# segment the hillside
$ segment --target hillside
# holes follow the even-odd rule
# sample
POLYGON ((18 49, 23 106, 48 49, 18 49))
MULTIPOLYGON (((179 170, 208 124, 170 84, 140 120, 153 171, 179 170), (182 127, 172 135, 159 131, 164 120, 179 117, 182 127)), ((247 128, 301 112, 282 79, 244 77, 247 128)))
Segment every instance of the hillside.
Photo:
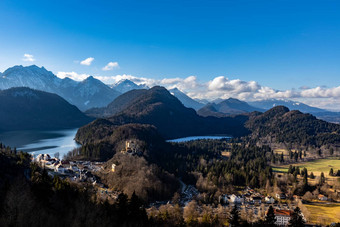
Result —
POLYGON ((73 128, 81 126, 91 121, 93 119, 86 116, 76 107, 70 104, 65 100, 57 95, 27 88, 12 88, 0 92, 0 111, 0 130, 13 130, 36 129, 56 129, 73 128))
POLYGON ((97 117, 108 117, 118 113, 122 111, 126 108, 136 99, 142 94, 146 92, 146 90, 144 89, 140 89, 138 90, 132 90, 125 93, 119 96, 110 103, 105 107, 99 108, 93 108, 86 111, 85 113, 90 116, 97 117))
POLYGON ((256 111, 262 112, 265 110, 258 108, 254 107, 250 105, 246 102, 238 100, 239 99, 230 98, 217 103, 210 103, 206 105, 197 111, 198 114, 202 116, 214 116, 219 117, 231 115, 241 114, 248 113, 256 111))
POLYGON ((318 119, 310 114, 305 114, 297 110, 289 111, 288 107, 281 106, 277 106, 259 115, 255 115, 250 118, 246 124, 247 128, 252 131, 252 137, 258 139, 262 139, 266 138, 274 142, 292 143, 306 145, 321 146, 325 144, 340 144, 340 125, 334 124, 318 119))
POLYGON ((209 117, 205 118, 197 115, 193 109, 185 107, 177 98, 172 95, 163 87, 156 86, 144 92, 135 99, 122 111, 113 116, 108 118, 112 123, 119 125, 130 123, 137 123, 148 124, 156 126, 161 135, 167 139, 176 138, 187 136, 202 135, 225 134, 236 136, 245 135, 247 132, 243 125, 247 118, 248 117, 242 116, 221 118, 209 117))

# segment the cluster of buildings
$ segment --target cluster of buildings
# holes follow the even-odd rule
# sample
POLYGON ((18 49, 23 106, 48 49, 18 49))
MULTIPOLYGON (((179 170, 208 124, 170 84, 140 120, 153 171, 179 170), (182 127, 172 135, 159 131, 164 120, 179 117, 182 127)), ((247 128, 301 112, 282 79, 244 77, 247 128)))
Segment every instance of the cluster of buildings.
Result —
POLYGON ((122 151, 121 149, 121 153, 125 154, 136 155, 141 155, 141 151, 140 153, 139 148, 137 141, 135 140, 129 140, 125 141, 125 147, 122 151))
MULTIPOLYGON (((274 197, 267 195, 269 196, 263 196, 263 195, 248 187, 243 191, 244 192, 240 195, 231 194, 231 195, 226 194, 219 196, 219 200, 221 204, 238 204, 242 205, 247 204, 256 205, 260 205, 263 203, 268 204, 272 204, 276 203, 276 201, 274 197)), ((279 195, 278 197, 277 195, 277 199, 285 199, 285 197, 279 195)))
POLYGON ((271 196, 264 196, 259 193, 248 187, 243 191, 242 191, 241 195, 237 195, 233 194, 229 195, 225 194, 220 196, 219 199, 220 203, 226 205, 238 206, 242 210, 252 210, 255 215, 260 215, 260 212, 267 212, 271 205, 274 209, 274 213, 276 217, 276 226, 287 226, 291 217, 293 213, 292 208, 293 207, 289 208, 288 205, 282 204, 278 202, 286 199, 286 195, 283 193, 279 193, 275 194, 275 197, 271 196))
POLYGON ((51 176, 57 175, 63 178, 68 178, 73 181, 82 182, 87 182, 96 184, 100 186, 99 180, 93 173, 102 170, 102 163, 98 162, 82 161, 73 161, 61 160, 55 157, 51 157, 47 154, 40 154, 35 157, 34 156, 32 161, 38 163, 42 167, 48 170, 51 176))

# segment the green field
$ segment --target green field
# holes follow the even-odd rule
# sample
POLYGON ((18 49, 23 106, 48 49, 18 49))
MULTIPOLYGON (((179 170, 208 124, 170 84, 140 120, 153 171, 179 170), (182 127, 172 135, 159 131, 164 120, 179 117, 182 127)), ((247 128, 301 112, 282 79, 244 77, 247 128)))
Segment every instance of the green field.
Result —
POLYGON ((314 203, 312 204, 305 204, 305 208, 306 207, 310 213, 310 215, 309 222, 314 223, 325 224, 329 224, 333 222, 340 222, 340 204, 334 203, 314 203))
MULTIPOLYGON (((300 170, 304 168, 307 168, 308 172, 313 172, 315 176, 319 176, 323 171, 326 177, 328 174, 331 167, 335 171, 337 171, 340 167, 340 159, 338 158, 329 158, 327 159, 320 159, 307 162, 292 164, 294 166, 299 166, 300 170)), ((273 166, 273 171, 278 172, 286 173, 288 171, 289 165, 283 165, 281 166, 273 166)))

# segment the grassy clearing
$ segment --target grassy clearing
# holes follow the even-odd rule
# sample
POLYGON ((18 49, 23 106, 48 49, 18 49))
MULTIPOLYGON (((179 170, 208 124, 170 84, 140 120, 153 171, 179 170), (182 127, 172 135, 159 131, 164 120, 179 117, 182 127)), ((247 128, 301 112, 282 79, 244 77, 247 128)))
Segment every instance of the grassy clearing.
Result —
MULTIPOLYGON (((300 170, 304 168, 307 168, 308 172, 313 172, 315 176, 319 176, 323 171, 326 177, 328 174, 331 167, 335 171, 337 171, 340 167, 340 159, 338 158, 329 158, 327 159, 320 159, 307 162, 292 164, 294 166, 299 166, 300 170)), ((280 166, 274 166, 273 169, 276 172, 280 172, 285 173, 288 171, 289 165, 284 165, 280 166)))
POLYGON ((336 203, 327 203, 317 202, 319 203, 305 204, 305 206, 308 210, 310 213, 310 218, 309 222, 317 224, 317 223, 324 224, 328 224, 328 225, 334 222, 340 222, 340 204, 336 203))

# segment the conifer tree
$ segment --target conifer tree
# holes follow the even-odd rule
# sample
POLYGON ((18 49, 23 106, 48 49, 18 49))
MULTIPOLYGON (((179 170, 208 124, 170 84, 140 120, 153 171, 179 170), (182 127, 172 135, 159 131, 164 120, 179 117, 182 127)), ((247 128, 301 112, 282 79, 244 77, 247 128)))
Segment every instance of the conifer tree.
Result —
POLYGON ((296 207, 294 210, 294 211, 291 217, 289 222, 289 226, 294 227, 304 227, 305 225, 305 220, 303 218, 301 211, 299 207, 296 207))
POLYGON ((240 225, 240 218, 239 211, 236 205, 235 205, 230 213, 230 215, 228 219, 229 219, 229 222, 230 226, 234 227, 235 225, 235 227, 240 225))
POLYGON ((265 220, 266 227, 267 226, 275 226, 276 219, 273 207, 271 206, 270 206, 267 213, 265 220))

